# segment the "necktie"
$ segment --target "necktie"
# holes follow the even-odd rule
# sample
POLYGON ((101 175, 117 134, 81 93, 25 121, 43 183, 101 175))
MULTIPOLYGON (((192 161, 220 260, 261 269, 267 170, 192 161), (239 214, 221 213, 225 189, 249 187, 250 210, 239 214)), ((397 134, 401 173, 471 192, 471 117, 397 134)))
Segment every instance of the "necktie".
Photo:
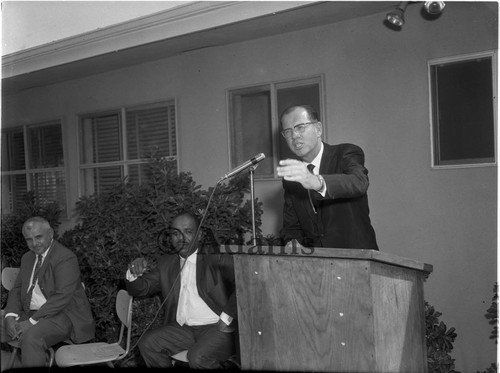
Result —
MULTIPOLYGON (((317 205, 315 204, 315 200, 312 198, 310 189, 308 189, 308 194, 310 203, 313 210, 316 215, 317 212, 317 205)), ((315 166, 312 164, 308 164, 307 167, 310 172, 314 174, 313 169, 314 171, 315 166)))
POLYGON ((25 308, 28 312, 30 309, 30 307, 33 290, 37 281, 39 271, 42 265, 42 261, 43 259, 42 255, 37 255, 37 260, 36 262, 34 271, 32 281, 25 300, 25 308))

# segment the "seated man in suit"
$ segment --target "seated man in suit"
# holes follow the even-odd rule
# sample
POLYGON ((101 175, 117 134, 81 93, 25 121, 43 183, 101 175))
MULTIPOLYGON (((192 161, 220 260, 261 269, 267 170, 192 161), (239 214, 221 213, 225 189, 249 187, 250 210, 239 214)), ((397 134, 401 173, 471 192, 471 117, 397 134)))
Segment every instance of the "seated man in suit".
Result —
POLYGON ((76 343, 86 342, 94 337, 95 325, 90 306, 81 282, 79 266, 76 255, 53 238, 54 232, 47 220, 40 217, 34 217, 29 219, 23 224, 22 233, 30 250, 22 256, 20 270, 14 286, 9 293, 3 322, 2 343, 6 333, 9 338, 19 340, 20 344, 22 367, 42 367, 46 365, 46 352, 51 346, 71 338, 76 343))
POLYGON ((163 326, 146 332, 139 341, 140 352, 148 367, 172 367, 171 356, 188 349, 187 357, 191 368, 204 369, 218 369, 234 353, 235 347, 236 303, 233 258, 227 254, 217 254, 218 247, 211 245, 202 245, 198 235, 199 221, 192 214, 182 213, 173 219, 170 229, 170 239, 175 251, 161 257, 156 268, 148 272, 146 269, 148 264, 144 258, 137 258, 130 264, 126 275, 128 292, 135 297, 153 296, 160 293, 165 303, 165 317, 163 326))

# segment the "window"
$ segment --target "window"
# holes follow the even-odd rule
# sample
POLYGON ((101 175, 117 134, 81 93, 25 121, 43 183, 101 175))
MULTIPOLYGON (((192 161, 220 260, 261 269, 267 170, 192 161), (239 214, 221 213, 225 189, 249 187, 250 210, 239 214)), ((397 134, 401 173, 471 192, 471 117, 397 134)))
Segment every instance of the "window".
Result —
POLYGON ((13 128, 2 131, 2 213, 11 213, 19 209, 27 191, 34 191, 36 202, 42 205, 52 202, 57 202, 66 216, 66 188, 61 123, 56 121, 39 124, 13 128))
MULTIPOLYGON (((229 109, 230 156, 231 168, 235 167, 258 154, 263 152, 267 158, 259 164, 255 172, 255 177, 262 179, 276 177, 275 170, 280 159, 293 157, 293 153, 289 150, 285 140, 280 134, 279 116, 284 109, 290 105, 307 104, 315 108, 321 120, 325 117, 322 114, 322 76, 312 78, 247 87, 228 91, 229 109)), ((326 128, 322 128, 325 134, 326 128)))
POLYGON ((432 166, 436 168, 462 167, 495 164, 496 160, 495 151, 495 113, 494 113, 496 90, 494 83, 496 60, 494 53, 483 53, 471 55, 429 61, 429 75, 431 112, 432 166))
POLYGON ((98 114, 82 116, 80 120, 80 151, 81 191, 83 195, 106 192, 122 179, 126 177, 128 182, 139 184, 149 177, 147 164, 149 156, 157 151, 163 156, 177 159, 175 103, 171 101, 166 103, 130 108, 124 108, 116 111, 98 114))

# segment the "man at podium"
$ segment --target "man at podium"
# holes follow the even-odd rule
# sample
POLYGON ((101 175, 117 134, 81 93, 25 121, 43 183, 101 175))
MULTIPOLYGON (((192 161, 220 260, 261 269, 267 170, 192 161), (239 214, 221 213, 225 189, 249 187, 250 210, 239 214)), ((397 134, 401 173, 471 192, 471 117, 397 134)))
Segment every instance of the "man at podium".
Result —
POLYGON ((310 105, 289 106, 281 115, 282 134, 292 152, 296 155, 297 159, 280 160, 277 170, 278 176, 283 177, 284 199, 282 238, 288 246, 295 240, 302 245, 308 247, 320 247, 370 249, 378 250, 375 233, 370 221, 367 191, 369 185, 368 172, 364 165, 364 154, 361 148, 352 144, 330 145, 322 141, 322 125, 316 112, 310 105))

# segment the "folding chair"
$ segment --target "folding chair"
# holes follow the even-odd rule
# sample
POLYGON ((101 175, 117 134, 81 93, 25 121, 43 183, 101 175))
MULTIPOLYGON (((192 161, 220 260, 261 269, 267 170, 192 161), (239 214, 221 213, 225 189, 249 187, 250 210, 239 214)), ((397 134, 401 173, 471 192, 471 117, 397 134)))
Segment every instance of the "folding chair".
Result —
POLYGON ((17 278, 17 276, 20 270, 20 268, 10 267, 5 267, 2 271, 2 275, 1 273, 2 278, 1 282, 3 287, 8 291, 10 291, 13 287, 17 278))
MULTIPOLYGON (((9 292, 13 287, 17 278, 20 268, 12 267, 6 267, 2 270, 1 277, 1 282, 3 287, 9 292)), ((19 342, 18 340, 12 340, 10 341, 6 341, 7 344, 11 346, 12 350, 6 370, 13 369, 16 356, 20 349, 19 342)), ((53 364, 54 358, 54 351, 51 347, 48 350, 49 358, 48 356, 49 361, 48 364, 50 368, 53 364)), ((4 310, 2 310, 2 317, 4 317, 4 310)))
POLYGON ((119 338, 116 343, 111 343, 101 342, 69 345, 60 347, 56 352, 55 359, 57 366, 64 367, 105 363, 113 368, 113 362, 123 359, 130 352, 132 317, 132 305, 133 297, 128 294, 126 290, 120 290, 117 295, 116 300, 116 311, 121 323, 119 338), (125 349, 121 346, 124 338, 125 328, 127 332, 125 344, 125 349))

